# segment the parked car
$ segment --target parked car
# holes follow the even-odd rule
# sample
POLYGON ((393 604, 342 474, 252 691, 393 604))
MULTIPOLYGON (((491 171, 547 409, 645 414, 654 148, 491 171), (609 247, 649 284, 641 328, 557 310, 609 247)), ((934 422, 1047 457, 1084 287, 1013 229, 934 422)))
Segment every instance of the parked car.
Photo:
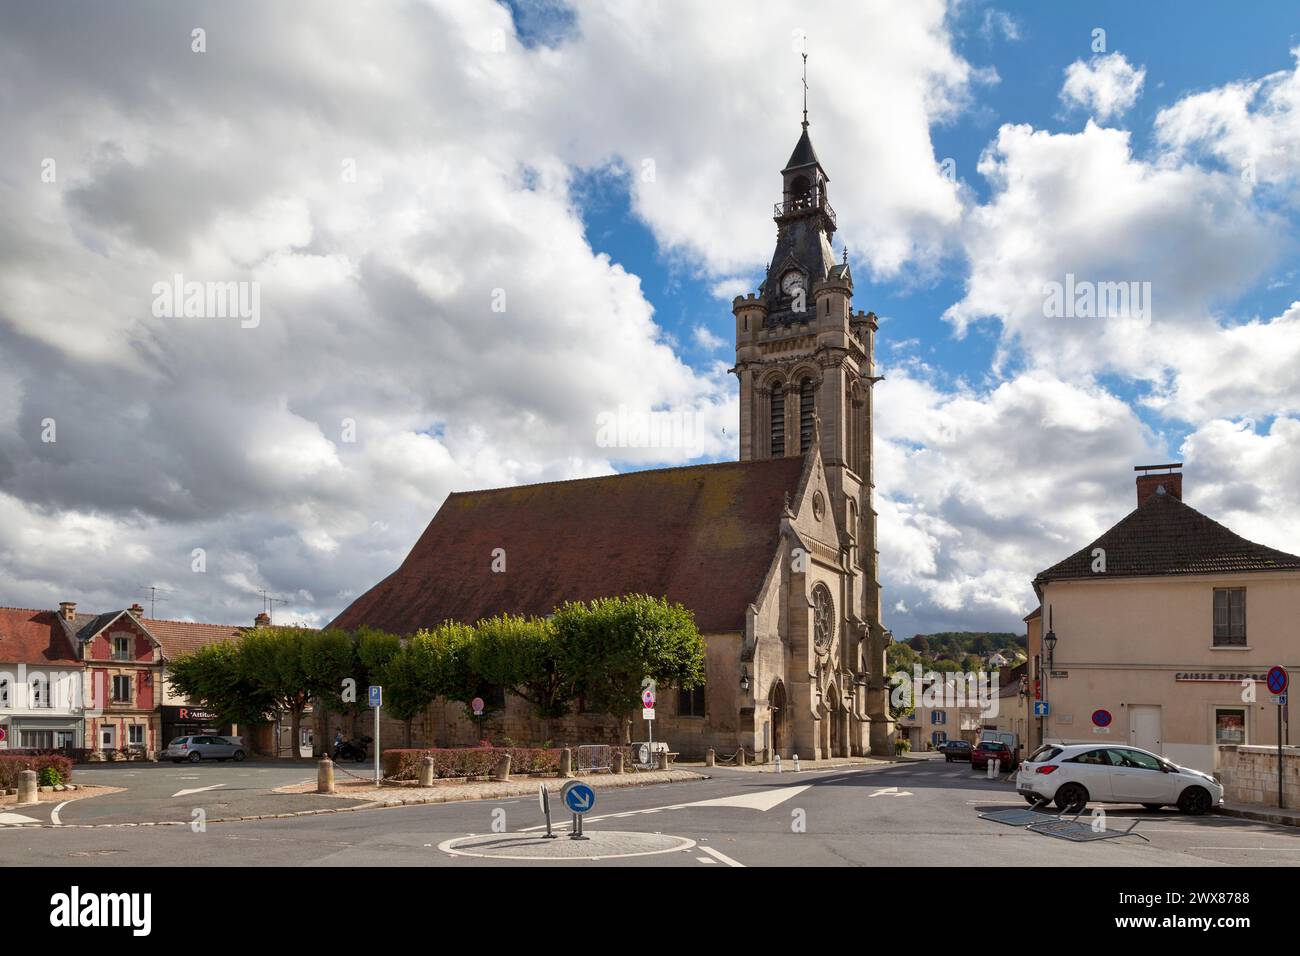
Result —
POLYGON ((1223 787, 1207 773, 1177 765, 1159 755, 1132 746, 1099 746, 1095 744, 1048 745, 1042 746, 1022 764, 1016 779, 1017 790, 1031 803, 1053 801, 1058 809, 1079 812, 1090 802, 1139 804, 1148 809, 1158 809, 1166 805, 1176 805, 1180 812, 1195 815, 1206 813, 1223 801, 1223 787))
POLYGON ((1015 732, 994 730, 986 729, 981 732, 980 738, 981 742, 985 740, 991 740, 1000 741, 1006 744, 1014 752, 1018 754, 1020 751, 1020 744, 1018 736, 1015 732))
POLYGON ((177 763, 184 761, 197 763, 204 759, 215 759, 219 761, 230 759, 241 762, 246 756, 246 751, 241 744, 224 737, 205 735, 192 735, 174 738, 168 745, 162 757, 177 763))
POLYGON ((945 762, 962 761, 971 761, 972 746, 969 742, 962 740, 953 740, 948 742, 944 749, 945 757, 945 762))
POLYGON ((1000 769, 1007 772, 1016 769, 1016 754, 1007 744, 999 740, 982 740, 971 751, 970 760, 973 769, 984 769, 995 760, 1000 762, 1000 769))

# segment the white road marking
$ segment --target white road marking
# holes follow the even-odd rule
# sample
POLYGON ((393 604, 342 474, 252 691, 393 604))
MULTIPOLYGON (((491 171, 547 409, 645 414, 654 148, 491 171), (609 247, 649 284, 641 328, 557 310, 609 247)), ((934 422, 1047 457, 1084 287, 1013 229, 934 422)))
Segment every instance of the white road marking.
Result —
POLYGON ((699 863, 706 864, 716 864, 717 861, 709 857, 705 856, 701 856, 696 858, 699 863))
POLYGON ((748 794, 741 794, 709 800, 688 803, 665 809, 675 809, 681 807, 733 807, 755 809, 764 812, 810 788, 810 784, 758 791, 748 794))
POLYGON ((900 790, 896 787, 880 788, 868 796, 871 797, 888 796, 897 797, 908 796, 915 795, 910 791, 900 790))
MULTIPOLYGON (((754 809, 764 812, 808 789, 812 785, 802 785, 758 791, 751 794, 740 794, 708 800, 585 817, 586 822, 594 822, 614 818, 622 818, 643 814, 657 813, 662 811, 698 807, 732 807, 754 809)), ((524 828, 517 832, 545 829, 545 824, 524 828)), ((564 829, 568 824, 556 823, 552 829, 564 829)))
POLYGON ((741 863, 718 851, 706 846, 700 846, 699 849, 720 861, 731 867, 744 868, 744 864, 741 863))
POLYGON ((196 793, 217 789, 226 786, 222 783, 204 787, 185 789, 179 791, 172 795, 174 797, 179 797, 196 793))
POLYGON ((39 823, 40 821, 20 814, 7 812, 5 813, 0 813, 0 825, 14 825, 39 823))
POLYGON ((59 811, 71 801, 63 801, 52 808, 50 816, 51 822, 54 826, 62 826, 59 811))

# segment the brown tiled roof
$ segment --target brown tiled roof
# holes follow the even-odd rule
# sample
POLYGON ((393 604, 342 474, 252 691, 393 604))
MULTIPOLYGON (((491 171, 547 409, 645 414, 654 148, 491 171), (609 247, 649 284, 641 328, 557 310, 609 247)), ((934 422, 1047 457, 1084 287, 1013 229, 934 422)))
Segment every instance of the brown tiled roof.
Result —
POLYGON ((0 608, 0 662, 9 663, 76 665, 80 663, 65 630, 60 623, 56 612, 28 609, 0 608))
POLYGON ((182 655, 190 653, 206 645, 228 640, 235 640, 241 637, 245 629, 237 626, 154 619, 142 619, 142 623, 154 636, 162 646, 164 657, 171 661, 182 655))
POLYGON ((1091 571, 1093 549, 1105 549, 1106 577, 1232 573, 1300 569, 1300 557, 1246 540, 1173 496, 1166 494, 1154 494, 1095 541, 1037 576, 1035 586, 1054 580, 1101 577, 1091 571))
POLYGON ((693 610, 702 633, 742 630, 747 606, 754 600, 776 553, 786 493, 794 500, 804 460, 792 457, 773 460, 702 465, 450 495, 400 567, 341 613, 332 626, 351 628, 368 625, 404 635, 451 619, 469 623, 500 612, 544 615, 565 601, 637 593, 666 597, 693 610), (492 572, 493 550, 505 549, 506 572, 492 572))

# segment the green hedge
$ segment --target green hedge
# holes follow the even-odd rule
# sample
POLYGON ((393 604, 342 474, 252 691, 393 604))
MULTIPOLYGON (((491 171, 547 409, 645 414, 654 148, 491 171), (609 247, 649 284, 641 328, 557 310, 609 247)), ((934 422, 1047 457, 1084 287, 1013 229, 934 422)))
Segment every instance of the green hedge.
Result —
POLYGON ((394 749, 382 751, 382 763, 384 778, 394 780, 418 780, 422 757, 427 755, 433 757, 435 777, 444 778, 486 776, 494 772, 503 754, 509 754, 511 758, 511 773, 558 773, 561 750, 517 747, 476 747, 472 748, 394 749))
POLYGON ((55 754, 27 756, 0 755, 0 789, 18 788, 21 771, 34 770, 39 776, 44 769, 52 768, 58 771, 63 783, 71 781, 73 770, 73 761, 66 756, 55 754))

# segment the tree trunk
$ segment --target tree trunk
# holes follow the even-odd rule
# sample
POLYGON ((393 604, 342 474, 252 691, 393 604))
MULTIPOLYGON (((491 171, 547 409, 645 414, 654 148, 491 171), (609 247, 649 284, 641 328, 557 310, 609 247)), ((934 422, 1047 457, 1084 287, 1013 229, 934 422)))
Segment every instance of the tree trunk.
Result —
POLYGON ((302 710, 301 706, 295 706, 291 711, 291 759, 296 760, 300 759, 300 730, 301 726, 302 710))

